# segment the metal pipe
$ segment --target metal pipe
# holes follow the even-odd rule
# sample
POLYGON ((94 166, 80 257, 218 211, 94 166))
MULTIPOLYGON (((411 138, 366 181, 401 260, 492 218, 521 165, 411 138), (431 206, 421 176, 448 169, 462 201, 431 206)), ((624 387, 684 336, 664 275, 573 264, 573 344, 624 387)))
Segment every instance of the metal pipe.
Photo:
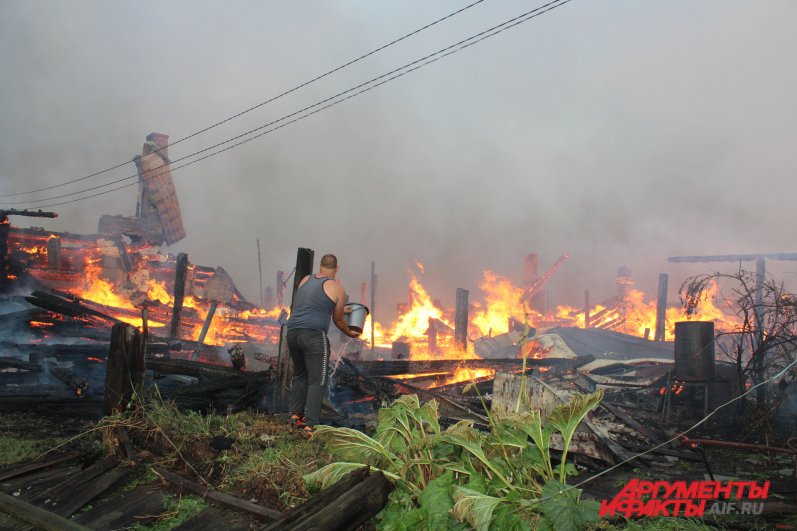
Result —
POLYGON ((797 455, 797 450, 788 448, 782 448, 763 445, 725 441, 696 438, 693 439, 685 437, 681 441, 684 446, 698 445, 724 447, 740 449, 746 449, 764 452, 784 453, 785 454, 797 455))

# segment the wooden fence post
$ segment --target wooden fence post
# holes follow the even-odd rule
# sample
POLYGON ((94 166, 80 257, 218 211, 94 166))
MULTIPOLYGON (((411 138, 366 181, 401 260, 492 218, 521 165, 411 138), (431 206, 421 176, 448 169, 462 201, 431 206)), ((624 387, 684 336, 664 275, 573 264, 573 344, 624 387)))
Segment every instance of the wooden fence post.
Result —
POLYGON ((142 386, 145 366, 146 337, 135 327, 126 323, 117 323, 112 327, 110 348, 107 362, 104 401, 104 415, 110 415, 124 411, 132 397, 133 388, 142 386))

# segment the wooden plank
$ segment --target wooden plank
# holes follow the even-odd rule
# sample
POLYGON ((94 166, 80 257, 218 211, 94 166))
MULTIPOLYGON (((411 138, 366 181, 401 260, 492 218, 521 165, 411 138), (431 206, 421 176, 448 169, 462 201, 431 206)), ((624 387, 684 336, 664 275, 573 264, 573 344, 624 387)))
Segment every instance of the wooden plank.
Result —
POLYGON ((54 507, 60 504, 62 500, 73 496, 76 491, 84 484, 91 481, 105 473, 109 470, 116 467, 120 462, 118 458, 114 456, 110 456, 100 460, 84 470, 77 474, 72 475, 67 479, 45 490, 35 497, 32 502, 45 508, 54 507))
POLYGON ((11 515, 17 518, 25 521, 39 528, 49 531, 88 531, 88 528, 60 516, 44 510, 17 498, 6 494, 0 493, 0 511, 11 515))
POLYGON ((286 513, 284 517, 270 525, 265 531, 277 531, 285 528, 313 514, 334 501, 346 492, 365 479, 368 475, 369 467, 365 466, 363 468, 352 472, 333 485, 314 496, 309 500, 286 513))
POLYGON ((79 468, 75 467, 69 467, 52 470, 46 470, 39 474, 33 474, 32 477, 27 476, 13 480, 8 484, 4 484, 0 491, 7 493, 19 492, 22 498, 28 500, 36 496, 42 489, 46 489, 59 483, 68 476, 79 472, 79 468))
POLYGON ((46 460, 38 462, 34 462, 0 473, 0 482, 32 472, 74 459, 80 456, 81 452, 72 452, 46 460))
POLYGON ((74 497, 55 507, 53 512, 64 517, 69 517, 85 505, 110 488, 129 473, 129 470, 125 468, 117 468, 108 472, 88 485, 84 488, 79 490, 74 497))
POLYGON ((198 495, 205 499, 210 503, 229 509, 245 513, 254 517, 261 521, 272 522, 282 517, 282 513, 269 509, 215 490, 210 487, 203 486, 159 467, 153 467, 153 471, 165 480, 183 491, 198 495))
POLYGON ((37 529, 29 523, 4 513, 0 512, 0 528, 4 531, 33 531, 37 529))
POLYGON ((213 506, 206 509, 171 530, 174 531, 204 531, 210 529, 223 529, 226 531, 249 531, 252 527, 251 522, 243 519, 241 514, 226 510, 213 506))
POLYGON ((381 471, 377 471, 321 509, 291 526, 286 526, 281 529, 296 531, 353 531, 377 514, 384 508, 387 503, 389 495, 395 488, 381 471))
POLYGON ((100 503, 91 509, 76 516, 73 520, 78 523, 97 530, 126 528, 142 523, 154 520, 164 512, 163 501, 163 493, 151 486, 141 486, 133 490, 100 503))

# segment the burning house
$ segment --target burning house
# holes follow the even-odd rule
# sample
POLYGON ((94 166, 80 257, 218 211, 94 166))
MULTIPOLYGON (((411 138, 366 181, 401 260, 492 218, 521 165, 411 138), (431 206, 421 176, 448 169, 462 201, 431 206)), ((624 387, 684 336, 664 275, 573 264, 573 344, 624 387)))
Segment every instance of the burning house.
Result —
MULTIPOLYGON (((111 327, 123 322, 146 333, 146 366, 161 375, 176 372, 188 377, 171 396, 186 398, 192 393, 205 397, 232 396, 238 407, 255 402, 278 410, 290 381, 290 366, 284 346, 280 348, 280 317, 288 312, 289 297, 282 294, 286 276, 279 271, 275 307, 268 309, 247 302, 225 270, 191 263, 185 254, 173 255, 162 248, 186 237, 176 190, 169 168, 167 135, 152 133, 134 160, 138 173, 135 216, 101 215, 96 235, 14 227, 9 221, 16 215, 53 217, 55 213, 3 210, 0 228, 0 283, 5 291, 0 325, 5 333, 0 378, 16 396, 42 391, 41 382, 46 382, 55 394, 67 392, 73 397, 91 395, 103 387, 104 364, 108 358, 111 327), (250 400, 239 400, 245 390, 250 400)), ((466 384, 474 384, 491 400, 496 373, 516 374, 526 369, 541 375, 562 375, 580 365, 586 390, 602 384, 627 385, 630 375, 657 392, 671 387, 673 325, 681 318, 679 309, 649 298, 635 286, 630 269, 623 267, 617 271, 617 294, 592 306, 586 296, 584 308, 550 305, 544 287, 570 257, 566 252, 541 274, 537 253, 525 256, 521 283, 485 270, 478 291, 458 289, 454 308, 446 307, 422 284, 423 264, 410 275, 407 300, 397 305, 397 316, 391 323, 366 321, 364 339, 334 343, 332 402, 348 411, 405 393, 419 393, 445 401, 452 417, 480 418, 473 396, 461 393, 466 384), (652 342, 649 332, 662 331, 652 342)), ((312 269, 312 251, 300 249, 294 282, 312 269)), ((723 322, 727 314, 709 303, 695 319, 723 322)), ((365 302, 368 286, 362 285, 361 301, 365 302)), ((158 386, 167 389, 170 381, 161 379, 158 386)))

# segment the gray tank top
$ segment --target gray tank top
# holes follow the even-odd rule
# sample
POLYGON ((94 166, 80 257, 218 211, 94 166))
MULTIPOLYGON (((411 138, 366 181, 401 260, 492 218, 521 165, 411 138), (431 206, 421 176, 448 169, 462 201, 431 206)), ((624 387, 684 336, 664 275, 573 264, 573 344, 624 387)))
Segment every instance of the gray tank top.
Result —
POLYGON ((328 331, 335 304, 326 293, 323 288, 324 282, 332 280, 328 277, 317 278, 315 275, 311 275, 307 282, 298 288, 291 315, 287 324, 287 330, 304 329, 328 331))

